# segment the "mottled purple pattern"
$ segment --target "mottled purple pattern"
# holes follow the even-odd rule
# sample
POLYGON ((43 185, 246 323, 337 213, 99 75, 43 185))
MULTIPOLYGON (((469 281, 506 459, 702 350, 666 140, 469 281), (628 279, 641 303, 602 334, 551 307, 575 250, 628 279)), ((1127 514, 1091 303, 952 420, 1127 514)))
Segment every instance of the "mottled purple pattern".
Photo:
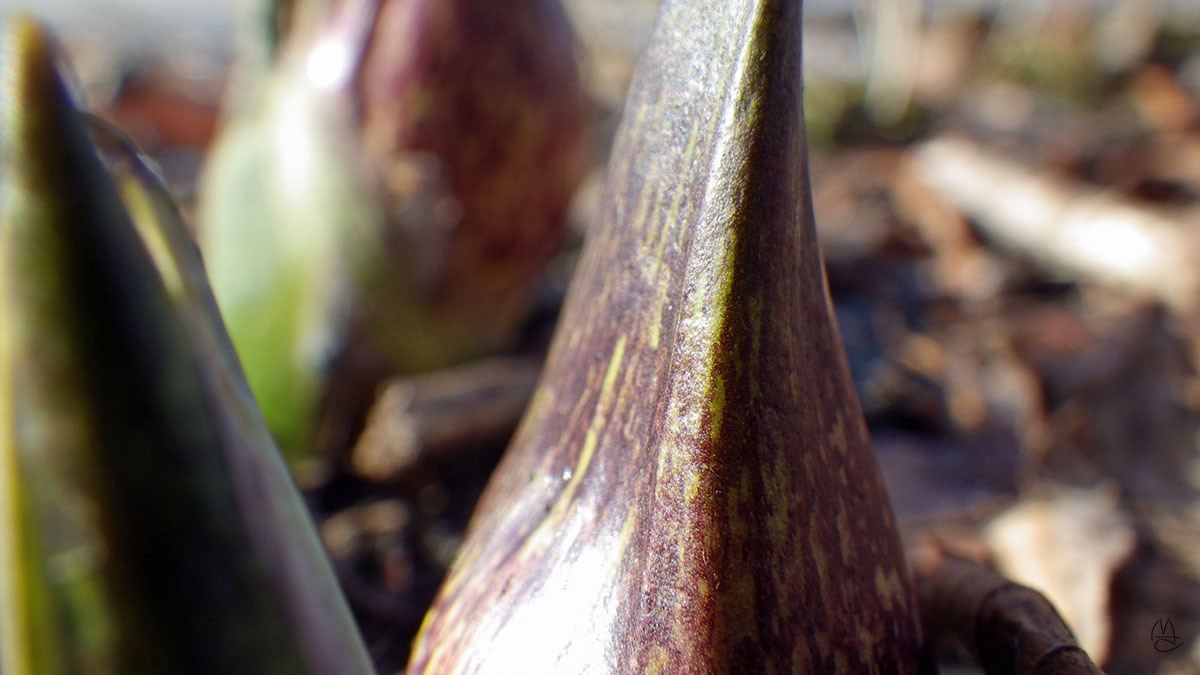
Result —
POLYGON ((472 323, 481 331, 501 332, 512 327, 526 312, 532 285, 562 240, 568 202, 585 166, 586 101, 578 77, 569 24, 556 0, 536 0, 514 3, 485 0, 384 0, 380 6, 372 39, 365 54, 358 83, 363 147, 385 177, 394 163, 421 151, 436 157, 448 191, 444 197, 462 217, 453 222, 445 255, 431 284, 432 313, 449 312, 472 323))
POLYGON ((640 65, 615 148, 602 213, 577 272, 538 395, 478 508, 466 544, 417 640, 410 672, 509 672, 538 667, 565 672, 915 672, 924 671, 914 593, 833 320, 813 226, 801 103, 799 1, 667 1, 651 44, 640 65))

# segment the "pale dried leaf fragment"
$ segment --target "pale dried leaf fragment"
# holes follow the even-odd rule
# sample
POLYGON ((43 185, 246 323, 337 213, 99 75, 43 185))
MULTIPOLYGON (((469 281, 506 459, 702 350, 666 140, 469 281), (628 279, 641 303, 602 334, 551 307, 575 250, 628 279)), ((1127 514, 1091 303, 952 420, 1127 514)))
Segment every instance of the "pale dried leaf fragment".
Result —
POLYGON ((1023 500, 996 517, 983 532, 992 549, 997 568, 1008 578, 1042 592, 1060 612, 1077 637, 1080 645, 1098 662, 1103 662, 1110 645, 1109 591, 1115 570, 1134 552, 1135 536, 1130 520, 1119 508, 1116 486, 1104 485, 1088 489, 1062 488, 1040 497, 1023 500))
POLYGON ((1200 263, 1195 232, 1183 219, 1123 200, 1107 192, 1072 185, 1056 177, 1040 173, 1003 158, 967 140, 944 137, 920 145, 912 157, 917 174, 940 197, 972 219, 978 227, 1001 244, 1020 251, 1052 271, 1074 278, 1103 283, 1162 300, 1177 310, 1194 307, 1200 290, 1200 263))

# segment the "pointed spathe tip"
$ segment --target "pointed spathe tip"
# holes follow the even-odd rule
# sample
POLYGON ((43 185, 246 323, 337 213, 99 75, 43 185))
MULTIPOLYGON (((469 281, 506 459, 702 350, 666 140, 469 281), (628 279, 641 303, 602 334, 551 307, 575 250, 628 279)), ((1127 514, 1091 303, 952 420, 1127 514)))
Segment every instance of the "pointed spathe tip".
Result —
POLYGON ((65 92, 55 70, 55 47, 47 29, 36 19, 29 14, 19 13, 6 18, 0 31, 0 71, 3 75, 0 81, 7 95, 0 97, 0 113, 6 134, 12 134, 16 138, 23 119, 36 117, 48 106, 62 105, 65 92))
POLYGON ((64 76, 62 51, 48 28, 30 14, 19 13, 6 17, 0 27, 0 150, 8 171, 28 174, 26 178, 39 183, 52 178, 57 170, 50 166, 53 158, 78 150, 77 144, 85 138, 76 115, 78 106, 64 76))
POLYGON ((38 20, 31 15, 19 12, 5 17, 0 34, 0 64, 8 75, 5 84, 10 86, 15 85, 19 87, 26 73, 28 64, 46 60, 49 50, 47 32, 38 20))

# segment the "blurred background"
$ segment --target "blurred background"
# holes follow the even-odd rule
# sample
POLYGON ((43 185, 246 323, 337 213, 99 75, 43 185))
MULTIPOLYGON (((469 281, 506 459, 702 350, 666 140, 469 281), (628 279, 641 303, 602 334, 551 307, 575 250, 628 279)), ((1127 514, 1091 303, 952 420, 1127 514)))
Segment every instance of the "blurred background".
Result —
MULTIPOLYGON (((806 0, 806 104, 815 209, 840 326, 897 516, 910 545, 927 541, 990 564, 1051 597, 1094 658, 1112 673, 1200 673, 1200 220, 1200 4, 1192 0, 806 0)), ((372 380, 372 393, 315 462, 298 472, 381 671, 402 667, 414 630, 457 546, 470 511, 527 398, 576 252, 599 198, 605 157, 635 61, 655 18, 653 0, 565 0, 589 111, 585 133, 592 150, 569 208, 570 233, 536 285, 523 338, 486 361, 372 380)), ((118 124, 155 158, 186 210, 196 204, 198 179, 219 130, 234 50, 235 7, 227 0, 0 0, 4 12, 24 7, 55 26, 88 104, 118 124)))

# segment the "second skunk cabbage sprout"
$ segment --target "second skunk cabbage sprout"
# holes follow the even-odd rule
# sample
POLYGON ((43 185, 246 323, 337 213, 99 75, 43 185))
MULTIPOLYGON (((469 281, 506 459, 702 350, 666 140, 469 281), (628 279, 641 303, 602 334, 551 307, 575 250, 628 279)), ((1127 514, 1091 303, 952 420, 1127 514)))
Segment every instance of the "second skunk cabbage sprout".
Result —
POLYGON ((4 94, 0 99, 0 156, 4 159, 0 205, 0 670, 9 675, 85 673, 371 673, 371 664, 308 514, 248 390, 216 309, 198 253, 163 185, 121 135, 76 110, 56 70, 48 37, 33 21, 11 20, 0 39, 4 94))
MULTIPOLYGON (((356 256, 367 256, 378 248, 364 243, 379 227, 380 215, 356 179, 353 159, 345 151, 350 112, 327 72, 313 82, 302 57, 289 55, 282 58, 278 70, 257 80, 262 89, 248 96, 243 112, 228 121, 211 152, 200 189, 201 239, 213 287, 249 381, 272 432, 292 460, 311 443, 315 410, 326 367, 336 353, 338 333, 344 328, 347 311, 344 295, 356 256)), ((359 18, 348 38, 332 27, 327 44, 359 38, 367 27, 359 18)))
MULTIPOLYGON (((441 368, 487 354, 510 344, 532 305, 533 287, 562 238, 568 202, 585 166, 585 98, 577 76, 569 25, 556 0, 510 4, 481 0, 414 2, 403 0, 314 0, 291 3, 285 36, 273 49, 248 49, 245 83, 252 91, 237 90, 234 109, 211 154, 200 190, 201 239, 218 299, 267 420, 290 459, 304 457, 313 447, 319 404, 334 363, 347 358, 378 373, 410 373, 441 368)), ((278 31, 274 2, 261 3, 248 43, 278 31)))

